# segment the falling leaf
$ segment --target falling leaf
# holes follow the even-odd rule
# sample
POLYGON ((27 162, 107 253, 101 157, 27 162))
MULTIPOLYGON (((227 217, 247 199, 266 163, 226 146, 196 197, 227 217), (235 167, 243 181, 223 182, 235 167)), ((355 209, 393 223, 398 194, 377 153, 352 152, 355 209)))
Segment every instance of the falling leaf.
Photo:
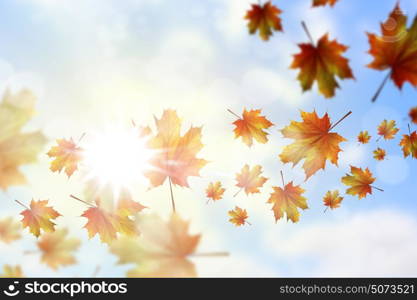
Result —
POLYGON ((301 52, 295 55, 291 67, 293 69, 300 69, 298 77, 303 91, 309 90, 312 88, 314 81, 317 81, 319 92, 327 98, 332 98, 335 94, 335 89, 339 87, 336 76, 342 79, 354 78, 353 74, 349 66, 349 60, 343 57, 342 54, 349 48, 346 46, 338 43, 336 40, 330 41, 327 34, 318 41, 317 46, 310 43, 305 43, 299 44, 301 52))
POLYGON ((3 266, 3 274, 0 276, 3 278, 23 278, 24 276, 24 275, 20 266, 18 265, 14 266, 8 265, 7 264, 3 266))
POLYGON ((411 133, 409 134, 411 135, 403 135, 403 139, 401 140, 400 145, 401 146, 403 151, 404 157, 407 157, 411 155, 412 157, 417 159, 417 132, 415 131, 411 133))
POLYGON ((236 206, 234 210, 230 210, 228 213, 231 218, 229 219, 229 223, 230 222, 236 226, 239 226, 244 225, 248 222, 245 220, 249 217, 248 216, 246 209, 241 209, 240 207, 236 206))
POLYGON ((30 205, 30 209, 27 209, 20 213, 23 217, 22 222, 24 228, 29 227, 31 233, 37 237, 39 237, 42 229, 45 232, 55 232, 55 224, 51 220, 55 219, 61 215, 55 210, 50 206, 46 206, 48 205, 48 200, 44 200, 34 201, 32 198, 30 205))
POLYGON ((284 189, 280 187, 273 187, 274 192, 270 196, 267 202, 273 204, 272 209, 274 213, 275 219, 277 221, 283 217, 285 212, 287 217, 287 221, 290 220, 295 223, 299 221, 300 214, 298 208, 304 209, 308 209, 306 198, 301 195, 306 191, 299 186, 294 186, 292 181, 285 185, 284 189))
POLYGON ((218 181, 214 183, 209 183, 208 188, 207 186, 206 193, 207 197, 215 201, 218 200, 222 199, 225 190, 222 186, 220 181, 218 181))
POLYGON ((328 191, 324 197, 323 199, 324 205, 332 209, 334 209, 340 207, 340 204, 344 198, 339 195, 339 191, 337 190, 333 190, 335 191, 328 191))
POLYGON ((338 160, 338 155, 341 150, 339 146, 341 142, 346 141, 343 137, 336 133, 330 132, 333 128, 327 113, 321 118, 318 117, 315 111, 311 113, 301 112, 302 122, 292 121, 290 125, 281 130, 284 137, 293 139, 296 141, 285 147, 283 151, 279 156, 283 163, 287 163, 292 162, 295 166, 303 159, 305 159, 303 166, 307 179, 319 170, 325 168, 327 159, 337 166, 338 160))
MULTIPOLYGON (((398 3, 385 22, 381 24, 381 29, 382 35, 380 36, 371 33, 367 33, 369 41, 370 47, 369 53, 373 56, 373 61, 367 67, 381 71, 386 70, 390 70, 388 75, 400 90, 406 81, 416 87, 417 83, 417 19, 414 19, 412 26, 407 30, 407 16, 404 15, 398 3)), ((373 100, 377 98, 375 96, 373 100)), ((380 89, 382 89, 383 84, 380 89)))
POLYGON ((83 149, 77 146, 71 137, 71 140, 62 139, 58 139, 57 142, 58 145, 51 148, 47 154, 50 157, 56 157, 51 163, 50 168, 52 172, 57 172, 55 171, 61 172, 63 168, 69 178, 78 168, 78 164, 82 158, 82 153, 83 149))
POLYGON ((332 6, 336 5, 334 4, 339 0, 313 0, 313 7, 322 6, 324 6, 328 4, 328 5, 332 6))
POLYGON ((393 120, 389 121, 385 120, 378 126, 378 134, 386 140, 394 139, 396 137, 395 136, 399 130, 400 129, 396 128, 396 122, 393 120))
POLYGON ((410 109, 409 116, 411 120, 414 124, 417 124, 417 107, 413 107, 415 108, 410 109))
POLYGON ((247 11, 245 19, 249 20, 248 27, 250 34, 255 34, 259 29, 259 35, 263 41, 267 41, 273 35, 273 31, 283 31, 282 27, 281 20, 279 16, 282 12, 279 8, 274 5, 269 1, 263 5, 257 4, 251 4, 251 9, 247 11))
POLYGON ((259 188, 261 188, 268 179, 265 177, 261 176, 262 172, 262 168, 259 164, 251 168, 247 164, 242 168, 241 173, 236 174, 236 179, 237 183, 236 186, 244 189, 246 194, 258 193, 260 192, 259 188))
POLYGON ((75 238, 67 238, 68 230, 66 229, 60 229, 53 232, 44 234, 40 239, 37 244, 42 254, 41 261, 46 264, 51 268, 55 270, 61 266, 65 266, 75 264, 76 260, 73 254, 74 251, 78 249, 80 245, 80 241, 75 238))
POLYGON ((46 137, 39 131, 26 133, 21 130, 34 115, 34 105, 36 101, 36 97, 28 90, 23 90, 13 96, 7 89, 0 104, 0 188, 4 190, 11 186, 18 185, 22 185, 26 183, 26 179, 20 170, 20 166, 36 162, 38 154, 43 148, 46 142, 46 137))
POLYGON ((361 131, 358 136, 358 142, 362 144, 366 144, 370 142, 371 137, 368 132, 369 131, 361 131))
POLYGON ((197 276, 196 270, 194 265, 188 258, 195 252, 201 238, 200 234, 192 235, 189 232, 189 223, 183 220, 176 214, 172 214, 168 222, 163 221, 160 217, 153 215, 147 215, 137 219, 142 233, 139 238, 135 238, 123 236, 111 243, 109 250, 119 258, 118 263, 123 264, 133 263, 137 266, 126 274, 130 277, 193 277, 197 276))
POLYGON ((380 161, 384 160, 386 156, 386 151, 384 149, 378 148, 373 152, 374 156, 373 156, 376 160, 380 161))
POLYGON ((21 224, 13 219, 12 217, 7 217, 0 220, 0 241, 1 241, 8 244, 12 242, 21 238, 21 224))
POLYGON ((260 109, 247 111, 245 108, 242 115, 242 118, 240 118, 233 123, 236 127, 234 130, 235 138, 241 137, 243 142, 250 147, 253 143, 253 138, 260 143, 265 144, 268 140, 267 135, 269 134, 263 129, 267 129, 274 125, 263 116, 260 115, 261 111, 260 109))
POLYGON ((371 173, 368 168, 362 171, 362 168, 358 168, 351 165, 351 175, 347 174, 341 179, 342 183, 348 186, 352 186, 346 191, 346 193, 354 196, 357 195, 360 199, 365 198, 368 194, 372 194, 372 186, 371 186, 374 182, 376 178, 373 178, 371 173))
POLYGON ((189 187, 187 180, 188 176, 199 176, 199 170, 206 165, 207 161, 196 157, 196 156, 203 146, 201 142, 201 127, 191 127, 182 137, 180 133, 181 127, 181 121, 174 110, 165 110, 160 120, 155 118, 158 134, 150 139, 149 146, 153 149, 157 150, 155 156, 151 161, 154 168, 145 174, 151 182, 152 186, 156 187, 163 184, 168 177, 171 179, 173 184, 179 185, 185 187, 189 187))

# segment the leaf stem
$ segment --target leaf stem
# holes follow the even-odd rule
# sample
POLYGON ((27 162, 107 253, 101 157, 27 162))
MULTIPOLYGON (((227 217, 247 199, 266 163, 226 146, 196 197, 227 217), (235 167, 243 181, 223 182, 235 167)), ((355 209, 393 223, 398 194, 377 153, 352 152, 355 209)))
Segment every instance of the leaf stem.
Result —
POLYGON ((85 132, 83 133, 82 134, 78 140, 78 142, 79 144, 84 137, 85 137, 86 133, 85 132))
POLYGON ((171 201, 173 213, 176 213, 176 209, 174 197, 173 192, 171 178, 169 175, 168 180, 169 178, 169 183, 170 191, 171 201))
POLYGON ((371 187, 379 191, 384 192, 384 190, 382 189, 371 185, 371 187))
POLYGON ((232 196, 235 197, 241 192, 243 188, 241 188, 232 196))
POLYGON ((246 223, 251 226, 253 225, 250 223, 251 222, 246 221, 246 223))
POLYGON ((196 257, 215 257, 228 256, 230 255, 229 252, 202 252, 198 253, 195 253, 189 256, 196 257))
POLYGON ((240 119, 242 118, 231 110, 229 109, 226 110, 231 113, 233 115, 239 119, 240 119))
POLYGON ((409 134, 411 137, 411 130, 409 122, 408 125, 407 123, 408 127, 409 134))
POLYGON ((96 206, 79 198, 71 194, 70 193, 70 197, 87 205, 91 207, 96 207, 96 206))
POLYGON ((303 20, 301 23, 304 30, 310 41, 313 46, 315 45, 314 39, 313 38, 305 22, 303 20))
POLYGON ((383 89, 385 85, 390 77, 392 73, 393 72, 389 72, 386 76, 377 90, 375 94, 372 98, 371 101, 374 102, 376 101, 383 89))
POLYGON ((16 200, 14 201, 23 207, 28 210, 30 210, 30 208, 18 200, 16 200))
POLYGON ((325 214, 326 212, 327 211, 329 207, 327 206, 325 210, 324 211, 325 214))
POLYGON ((352 114, 352 111, 350 111, 345 115, 338 121, 334 124, 333 124, 329 130, 329 132, 333 129, 345 119, 350 115, 352 114))
POLYGON ((282 170, 280 171, 281 177, 283 188, 285 188, 285 184, 283 172, 282 170))

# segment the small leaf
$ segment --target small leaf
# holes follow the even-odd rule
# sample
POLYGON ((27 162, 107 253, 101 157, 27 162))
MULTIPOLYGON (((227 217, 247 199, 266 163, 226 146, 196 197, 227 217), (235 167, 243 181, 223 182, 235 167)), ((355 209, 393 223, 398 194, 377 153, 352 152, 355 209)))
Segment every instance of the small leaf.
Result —
POLYGON ((411 120, 412 123, 417 124, 417 107, 413 107, 415 108, 410 109, 409 116, 411 120))
POLYGON ((228 213, 231 218, 229 219, 229 223, 230 222, 236 226, 241 226, 246 224, 247 222, 246 220, 248 217, 246 209, 241 209, 240 207, 236 206, 234 210, 230 210, 228 213))
POLYGON ((51 207, 47 205, 49 200, 42 200, 36 201, 32 200, 30 204, 30 209, 27 209, 20 213, 23 217, 22 222, 24 228, 29 227, 31 233, 37 237, 39 237, 42 229, 45 232, 55 232, 55 224, 51 220, 55 219, 61 215, 55 210, 51 207))
POLYGON ((215 201, 222 199, 225 190, 222 186, 220 181, 218 181, 214 183, 213 182, 209 183, 208 188, 207 186, 206 193, 207 197, 215 201))
POLYGON ((368 132, 369 131, 361 131, 358 136, 358 142, 362 144, 366 144, 370 142, 371 137, 368 132))
POLYGON ((271 1, 267 1, 264 5, 254 4, 251 5, 251 9, 247 11, 245 19, 249 20, 248 27, 250 34, 255 34, 259 29, 259 35, 263 41, 267 41, 273 35, 273 31, 282 31, 281 20, 279 16, 282 12, 281 10, 271 3, 271 1))
POLYGON ((18 265, 14 266, 8 265, 7 264, 3 266, 3 274, 0 276, 3 278, 23 278, 24 276, 24 275, 20 266, 18 265))
POLYGON ((7 217, 0 220, 0 241, 4 242, 4 243, 8 244, 12 242, 21 238, 21 230, 22 228, 20 223, 16 221, 11 217, 7 217))
POLYGON ((389 121, 385 120, 378 126, 378 134, 386 140, 394 139, 399 130, 400 129, 396 128, 396 122, 393 120, 389 121))
POLYGON ((417 132, 415 131, 408 135, 403 135, 403 139, 401 140, 400 145, 402 148, 402 150, 405 158, 411 155, 412 157, 417 159, 417 132))
POLYGON ((324 205, 332 209, 334 209, 340 207, 340 204, 344 198, 339 195, 339 191, 337 190, 333 191, 328 191, 324 197, 323 199, 324 205))
POLYGON ((339 0, 313 0, 313 7, 329 5, 332 6, 336 5, 334 4, 339 0))
POLYGON ((72 138, 70 140, 60 139, 57 140, 57 146, 52 147, 47 154, 50 157, 56 157, 51 163, 50 168, 52 172, 57 172, 55 171, 61 172, 63 168, 69 178, 78 168, 78 164, 82 158, 82 151, 84 150, 76 145, 72 138))
POLYGON ((260 193, 259 187, 260 189, 268 179, 265 177, 261 176, 262 172, 262 168, 259 164, 251 168, 247 164, 242 168, 241 173, 236 174, 236 179, 237 183, 236 186, 244 189, 247 195, 255 193, 260 193))
POLYGON ((362 171, 362 168, 358 168, 351 165, 351 175, 347 174, 341 179, 342 183, 348 186, 352 186, 346 191, 346 193, 354 196, 357 195, 359 199, 365 198, 368 194, 372 194, 372 186, 371 186, 374 182, 376 178, 373 178, 371 173, 368 168, 362 171))
POLYGON ((384 149, 378 148, 373 152, 373 156, 375 160, 381 161, 385 159, 386 155, 386 151, 384 149))
POLYGON ((274 125, 263 116, 260 116, 261 110, 252 110, 248 111, 244 109, 241 119, 237 120, 233 123, 236 127, 234 130, 235 138, 241 137, 243 142, 250 147, 253 143, 253 138, 260 143, 265 144, 268 140, 267 135, 269 134, 263 129, 267 129, 274 125))

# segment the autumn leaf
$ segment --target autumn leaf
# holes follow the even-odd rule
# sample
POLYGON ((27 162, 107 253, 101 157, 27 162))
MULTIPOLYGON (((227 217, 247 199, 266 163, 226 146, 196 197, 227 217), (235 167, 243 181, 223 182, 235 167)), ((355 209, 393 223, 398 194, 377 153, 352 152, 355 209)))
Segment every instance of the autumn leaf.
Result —
POLYGON ((333 125, 331 123, 327 113, 320 119, 315 111, 311 113, 301 112, 302 122, 292 121, 290 125, 281 130, 281 132, 285 138, 295 139, 295 142, 285 147, 279 157, 283 163, 287 163, 292 162, 295 167, 304 158, 303 168, 306 175, 306 180, 321 169, 325 169, 326 161, 329 160, 337 166, 338 160, 338 155, 341 150, 339 146, 341 142, 346 141, 343 137, 336 133, 330 132, 334 127, 350 114, 349 113, 339 121, 333 125))
POLYGON ((244 189, 247 195, 260 192, 259 188, 261 188, 268 179, 265 177, 261 176, 262 172, 262 168, 259 164, 251 168, 247 164, 242 168, 241 173, 236 174, 236 179, 237 183, 236 186, 241 188, 241 190, 244 189))
POLYGON ((31 132, 27 133, 22 131, 22 129, 35 113, 34 109, 34 105, 36 101, 36 97, 28 90, 23 90, 18 93, 13 95, 7 89, 0 104, 0 188, 4 190, 11 186, 26 184, 26 179, 20 169, 21 166, 36 162, 38 154, 43 148, 46 142, 46 137, 39 131, 31 132))
POLYGON ((384 160, 386 156, 386 152, 385 150, 378 147, 373 153, 374 156, 373 156, 376 160, 380 161, 384 160))
POLYGON ((396 128, 396 122, 393 120, 389 121, 385 120, 378 126, 378 134, 386 140, 394 139, 396 137, 395 136, 399 130, 400 129, 396 128))
POLYGON ((328 5, 332 6, 336 5, 334 4, 339 0, 313 0, 313 7, 322 6, 324 6, 328 4, 328 5))
POLYGON ((281 10, 271 3, 271 0, 262 5, 258 4, 252 4, 251 9, 247 11, 245 18, 249 21, 248 25, 249 33, 254 35, 259 29, 259 35, 263 41, 267 41, 273 35, 273 31, 283 31, 282 27, 281 20, 279 16, 282 12, 281 10))
POLYGON ((235 138, 241 137, 243 142, 250 147, 251 147, 253 143, 253 139, 260 143, 265 144, 268 140, 267 135, 269 134, 263 129, 267 129, 274 125, 263 116, 260 115, 261 111, 260 109, 247 111, 245 108, 242 115, 242 118, 236 115, 239 119, 232 123, 236 126, 234 130, 235 138))
POLYGON ((412 157, 417 159, 417 132, 415 131, 411 133, 409 134, 411 135, 403 135, 403 139, 401 140, 400 145, 402 148, 402 150, 405 158, 411 155, 412 157))
POLYGON ((73 254, 74 251, 78 249, 80 245, 80 241, 75 238, 67 238, 68 230, 66 229, 60 229, 53 232, 44 234, 40 239, 37 244, 42 254, 41 261, 46 264, 51 268, 55 270, 59 267, 74 264, 77 262, 73 254))
POLYGON ((326 194, 323 199, 324 205, 328 208, 334 209, 340 207, 340 204, 344 198, 339 195, 339 191, 337 190, 333 191, 328 191, 326 194))
POLYGON ((362 171, 362 168, 358 168, 351 165, 351 175, 347 174, 341 179, 342 183, 351 187, 345 193, 355 196, 356 194, 360 199, 365 198, 368 194, 372 194, 372 190, 373 186, 372 185, 376 179, 372 177, 372 174, 368 168, 362 171))
POLYGON ((183 220, 176 214, 172 214, 168 222, 163 221, 160 217, 153 215, 147 215, 137 219, 138 225, 141 229, 141 235, 137 238, 123 236, 111 243, 110 248, 111 253, 115 254, 119 259, 118 263, 123 264, 135 263, 135 268, 127 272, 127 276, 132 277, 196 277, 197 273, 194 265, 188 258, 195 252, 201 237, 199 234, 193 235, 189 233, 189 223, 183 220))
MULTIPOLYGON (((42 230, 45 232, 55 232, 55 223, 51 221, 62 215, 50 206, 48 206, 48 200, 44 200, 34 201, 32 198, 29 208, 20 213, 23 217, 22 222, 24 228, 29 227, 30 232, 38 238, 42 230)), ((20 204, 22 203, 16 201, 20 204)))
POLYGON ((201 142, 201 127, 191 127, 182 137, 180 133, 181 127, 181 121, 174 110, 165 110, 160 120, 155 118, 157 129, 157 135, 150 138, 149 143, 150 148, 155 149, 157 154, 150 160, 154 168, 144 174, 149 178, 153 188, 163 184, 168 177, 173 184, 185 187, 189 187, 187 179, 190 176, 199 176, 199 170, 206 165, 207 161, 196 157, 196 156, 203 146, 201 142))
POLYGON ((361 131, 358 136, 358 142, 362 144, 366 144, 370 142, 371 137, 368 132, 369 131, 361 131))
POLYGON ((367 67, 380 71, 389 70, 388 74, 372 100, 375 101, 382 89, 388 79, 391 78, 397 87, 401 89, 405 82, 408 82, 417 88, 417 17, 413 22, 410 28, 407 30, 407 16, 404 15, 398 3, 390 14, 387 20, 381 24, 381 35, 377 35, 372 33, 367 33, 370 46, 369 54, 373 56, 373 61, 367 67))
POLYGON ((239 226, 247 224, 245 223, 251 224, 245 220, 249 217, 248 216, 246 209, 241 209, 240 207, 236 206, 234 210, 230 210, 228 213, 231 218, 229 219, 229 223, 230 222, 236 226, 239 226))
POLYGON ((207 186, 206 193, 207 197, 213 200, 214 201, 222 199, 225 190, 222 186, 220 181, 218 181, 214 183, 213 182, 209 183, 208 188, 207 186))
POLYGON ((24 276, 24 275, 20 266, 18 265, 14 266, 8 265, 7 264, 3 266, 3 274, 0 276, 3 278, 23 278, 24 276))
POLYGON ((21 224, 13 219, 12 217, 7 217, 0 220, 0 241, 4 242, 4 243, 8 244, 12 242, 21 238, 21 224))
MULTIPOLYGON (((330 41, 327 34, 323 35, 315 46, 313 42, 299 44, 301 52, 295 55, 290 68, 295 69, 301 69, 297 78, 300 82, 303 91, 309 90, 312 88, 314 81, 317 81, 319 92, 327 98, 332 98, 335 94, 335 89, 340 87, 335 77, 342 79, 354 78, 353 74, 349 66, 349 60, 343 57, 342 55, 348 48, 348 47, 335 41, 337 40, 330 41)), ((303 25, 309 37, 311 37, 303 22, 303 25)))
POLYGON ((61 172, 63 168, 69 178, 78 168, 78 164, 82 158, 82 153, 83 149, 77 146, 71 137, 71 140, 61 139, 57 139, 57 146, 52 147, 47 154, 50 157, 56 158, 51 162, 50 168, 52 172, 57 172, 55 171, 61 172))
POLYGON ((410 109, 409 116, 412 122, 412 123, 417 124, 417 107, 413 107, 415 108, 410 109))

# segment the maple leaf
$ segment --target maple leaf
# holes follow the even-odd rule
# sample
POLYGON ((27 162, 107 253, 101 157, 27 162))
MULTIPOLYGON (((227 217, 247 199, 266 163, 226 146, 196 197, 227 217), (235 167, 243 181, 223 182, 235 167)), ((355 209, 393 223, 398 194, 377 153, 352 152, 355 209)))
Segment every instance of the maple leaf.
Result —
POLYGON ((371 137, 368 132, 369 131, 361 131, 358 136, 358 142, 362 144, 366 144, 370 142, 371 137))
POLYGON ((417 124, 417 107, 413 107, 415 108, 410 109, 409 116, 411 120, 414 124, 417 124))
POLYGON ((399 130, 400 129, 396 128, 396 122, 393 120, 389 121, 385 120, 378 126, 378 134, 386 140, 394 139, 396 137, 395 136, 399 130))
POLYGON ((42 254, 41 261, 46 264, 51 268, 55 270, 59 267, 74 264, 77 262, 72 252, 78 249, 80 245, 80 240, 73 238, 67 238, 68 230, 66 229, 60 229, 53 232, 44 234, 40 239, 37 244, 42 254))
POLYGON ((332 6, 336 5, 334 4, 339 0, 313 0, 313 7, 322 6, 324 6, 328 4, 328 5, 332 6))
POLYGON ((24 276, 24 275, 20 266, 18 265, 14 266, 8 265, 7 264, 3 266, 3 274, 0 276, 3 278, 23 278, 24 276))
POLYGON ((381 71, 390 69, 390 71, 375 95, 372 101, 376 100, 389 77, 400 90, 406 81, 416 87, 417 83, 417 18, 415 18, 411 27, 407 30, 407 16, 404 15, 398 3, 390 14, 387 20, 381 24, 381 36, 371 33, 367 33, 370 46, 369 54, 373 55, 373 61, 367 67, 381 71))
POLYGON ((268 179, 266 177, 260 176, 262 173, 262 168, 259 164, 251 168, 247 164, 242 168, 241 173, 236 174, 236 180, 237 182, 236 186, 244 189, 246 194, 258 193, 260 192, 259 188, 261 188, 268 179))
POLYGON ((222 186, 220 181, 218 181, 214 183, 213 182, 209 183, 208 188, 207 186, 206 193, 207 197, 215 201, 218 200, 222 199, 225 190, 222 186))
POLYGON ((50 157, 56 157, 51 163, 50 168, 52 172, 57 172, 55 171, 61 172, 63 168, 69 178, 78 168, 78 164, 82 158, 82 153, 83 149, 77 146, 71 137, 71 140, 62 139, 58 139, 57 142, 58 145, 51 148, 47 154, 50 157))
POLYGON ((137 219, 140 228, 142 233, 138 238, 133 238, 124 236, 112 242, 109 250, 119 258, 118 264, 132 263, 137 266, 126 274, 130 277, 193 277, 197 276, 196 270, 194 264, 187 258, 195 252, 201 238, 200 234, 192 235, 189 232, 189 223, 183 220, 176 214, 172 214, 168 222, 163 221, 161 218, 155 215, 147 215, 137 219))
POLYGON ((272 209, 274 213, 275 219, 277 221, 283 217, 285 212, 287 217, 287 221, 290 220, 295 223, 299 221, 300 214, 298 208, 304 209, 308 209, 306 198, 301 195, 306 191, 299 186, 294 186, 292 181, 284 186, 284 189, 280 187, 273 187, 274 192, 270 196, 267 202, 273 204, 272 209))
POLYGON ((246 223, 251 224, 245 220, 249 217, 248 216, 246 209, 241 209, 241 208, 237 206, 236 205, 234 210, 230 210, 228 213, 231 218, 229 219, 229 223, 230 222, 236 226, 240 226, 246 224, 246 223))
POLYGON ((401 140, 400 145, 402 148, 404 156, 405 157, 411 156, 417 159, 417 132, 415 131, 411 133, 409 134, 411 135, 403 135, 403 139, 401 140))
MULTIPOLYGON (((335 94, 335 89, 339 87, 336 76, 342 79, 354 78, 353 74, 349 66, 349 60, 343 57, 342 55, 348 48, 348 47, 335 41, 337 40, 330 41, 327 34, 323 35, 315 46, 313 42, 298 44, 301 51, 300 53, 294 55, 294 58, 290 68, 295 69, 301 69, 297 78, 300 82, 303 91, 309 90, 312 88, 314 81, 317 81, 319 92, 326 98, 332 98, 335 94)), ((305 29, 310 37, 304 23, 303 24, 305 29)))
POLYGON ((339 195, 339 191, 337 190, 333 191, 328 191, 324 197, 323 200, 325 206, 327 206, 326 210, 329 206, 332 210, 333 209, 340 207, 340 204, 344 198, 339 195))
POLYGON ((160 120, 155 118, 158 134, 149 140, 149 147, 158 151, 150 161, 154 168, 144 174, 149 178, 153 188, 163 184, 168 177, 173 184, 185 187, 189 187, 187 180, 188 176, 199 176, 199 170, 206 165, 207 161, 196 157, 197 153, 202 149, 203 145, 201 142, 201 127, 192 127, 182 136, 180 135, 181 125, 181 121, 174 110, 165 110, 160 120))
POLYGON ((372 185, 376 179, 372 177, 372 174, 367 167, 364 171, 362 168, 358 168, 351 165, 351 175, 347 174, 341 179, 342 183, 348 186, 352 186, 346 191, 346 193, 354 196, 357 195, 360 199, 365 198, 368 194, 372 194, 372 185))
POLYGON ((4 241, 3 242, 8 244, 12 242, 21 238, 21 233, 20 235, 21 229, 21 225, 20 223, 15 221, 12 217, 7 217, 0 220, 0 241, 4 241))
MULTIPOLYGON (((251 148, 254 139, 260 143, 265 144, 268 140, 267 135, 269 134, 263 129, 267 129, 274 125, 263 116, 260 115, 261 111, 260 109, 256 110, 252 110, 248 111, 245 108, 242 115, 242 118, 236 115, 239 119, 232 123, 236 126, 234 130, 235 138, 241 137, 243 142, 251 148)), ((233 112, 229 110, 231 112, 234 114, 233 112)))
POLYGON ((384 149, 378 148, 373 152, 374 156, 373 156, 376 160, 380 161, 384 160, 386 156, 386 151, 384 149))
POLYGON ((28 90, 23 90, 18 93, 13 95, 7 89, 0 104, 0 188, 4 190, 11 186, 18 185, 22 185, 26 183, 26 179, 20 170, 20 166, 33 163, 37 160, 38 153, 42 150, 46 141, 45 136, 39 131, 25 133, 21 132, 26 123, 31 119, 34 114, 34 105, 36 101, 36 97, 28 90))
POLYGON ((269 1, 263 5, 257 4, 251 4, 251 9, 247 11, 245 19, 249 20, 248 27, 250 34, 255 34, 259 29, 259 35, 261 39, 265 41, 269 40, 269 37, 273 35, 273 31, 282 31, 282 27, 281 20, 279 16, 282 12, 279 8, 274 5, 269 1))
POLYGON ((338 155, 341 150, 339 146, 341 142, 346 141, 343 137, 336 133, 330 132, 338 123, 349 115, 349 113, 334 125, 331 124, 327 113, 320 119, 316 112, 309 113, 301 111, 301 115, 303 122, 292 121, 290 125, 281 130, 284 137, 293 139, 296 141, 285 147, 283 151, 279 156, 283 163, 287 163, 292 162, 295 167, 302 159, 305 159, 303 166, 306 176, 306 180, 320 169, 325 169, 326 161, 329 160, 337 166, 338 160, 338 155))
POLYGON ((45 232, 55 232, 55 224, 51 220, 55 219, 62 215, 48 205, 48 200, 43 200, 35 201, 32 199, 30 204, 30 208, 28 208, 20 213, 24 217, 21 221, 23 225, 23 228, 29 227, 30 232, 38 238, 42 230, 45 232))

